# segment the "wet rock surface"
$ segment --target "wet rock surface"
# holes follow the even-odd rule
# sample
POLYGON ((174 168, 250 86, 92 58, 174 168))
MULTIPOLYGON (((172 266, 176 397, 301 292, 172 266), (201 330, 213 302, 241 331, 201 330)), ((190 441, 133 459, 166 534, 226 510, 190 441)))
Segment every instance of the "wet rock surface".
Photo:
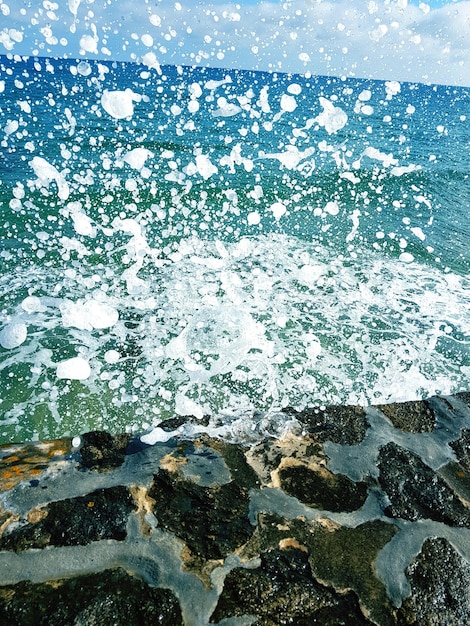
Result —
POLYGON ((295 497, 308 506, 334 512, 350 512, 360 508, 366 500, 368 490, 366 482, 355 483, 346 476, 329 472, 324 468, 314 471, 302 465, 292 465, 279 469, 280 486, 285 492, 295 497))
POLYGON ((18 551, 35 548, 43 548, 48 545, 59 546, 84 545, 98 540, 107 539, 123 540, 126 536, 126 527, 129 514, 136 508, 128 488, 123 486, 117 486, 106 489, 95 490, 86 496, 51 503, 43 507, 36 508, 28 512, 26 523, 19 522, 0 537, 0 550, 11 550, 18 551))
POLYGON ((470 623, 470 567, 468 562, 460 556, 447 540, 440 538, 430 538, 425 541, 420 553, 409 566, 406 573, 411 585, 412 592, 409 597, 405 599, 401 608, 398 613, 399 622, 407 625, 430 624, 434 626, 459 626, 470 623))
POLYGON ((379 473, 379 481, 391 504, 385 508, 386 515, 413 521, 421 519, 430 519, 453 526, 470 526, 470 509, 464 505, 449 485, 441 478, 417 455, 392 442, 381 448, 378 461, 379 473))
POLYGON ((177 418, 159 431, 155 445, 145 445, 145 439, 95 432, 82 435, 79 448, 69 440, 3 447, 0 457, 0 624, 223 624, 296 625, 317 624, 439 625, 470 623, 470 393, 452 397, 370 408, 334 407, 284 412, 292 427, 281 437, 241 443, 218 439, 209 419, 191 422, 191 435, 184 435, 184 424, 177 418))
POLYGON ((0 623, 18 626, 63 626, 67 624, 74 624, 82 626, 108 626, 112 624, 116 626, 145 625, 177 626, 183 623, 178 603, 172 592, 168 590, 152 588, 121 569, 116 569, 70 579, 59 579, 52 583, 36 584, 25 582, 0 588, 0 623))
POLYGON ((154 479, 149 495, 156 502, 153 511, 160 527, 171 532, 184 541, 194 559, 205 561, 216 559, 222 559, 245 543, 250 538, 253 529, 248 517, 249 496, 246 490, 239 487, 235 481, 211 488, 202 487, 165 470, 160 470, 154 479))
POLYGON ((435 417, 433 411, 426 401, 410 401, 401 403, 393 403, 386 405, 378 405, 378 409, 382 411, 395 427, 403 430, 407 432, 416 433, 430 432, 434 429, 435 423, 435 417))
POLYGON ((216 623, 226 617, 249 615, 256 615, 255 623, 264 626, 296 624, 320 624, 334 626, 355 626, 372 624, 362 613, 359 607, 357 596, 352 592, 338 593, 333 589, 319 583, 313 576, 306 552, 295 548, 288 548, 284 550, 274 549, 262 554, 260 566, 254 569, 238 568, 231 571, 225 579, 224 588, 215 611, 211 618, 211 623, 216 623))
POLYGON ((119 467, 125 459, 126 449, 131 439, 130 434, 119 434, 114 436, 107 432, 99 431, 93 431, 82 435, 82 443, 80 451, 82 466, 99 471, 107 471, 119 467))
POLYGON ((460 464, 465 471, 470 471, 470 429, 465 429, 461 431, 461 435, 459 439, 450 443, 450 445, 454 451, 460 464))
POLYGON ((331 406, 327 407, 316 407, 298 412, 291 408, 284 409, 285 413, 298 419, 308 433, 315 435, 316 439, 321 442, 328 441, 345 445, 352 445, 360 443, 365 436, 368 425, 365 411, 362 407, 356 406, 331 406))

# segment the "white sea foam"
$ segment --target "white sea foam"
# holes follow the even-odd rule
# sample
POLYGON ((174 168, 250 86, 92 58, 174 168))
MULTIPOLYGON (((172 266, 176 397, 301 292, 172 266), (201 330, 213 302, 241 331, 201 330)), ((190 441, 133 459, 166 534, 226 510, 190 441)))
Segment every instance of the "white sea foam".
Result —
POLYGON ((259 158, 270 159, 277 159, 286 169, 296 169, 302 161, 308 159, 315 152, 314 148, 307 148, 303 151, 301 151, 294 145, 287 145, 285 151, 276 153, 261 153, 259 158))
POLYGON ((27 335, 27 329, 26 325, 22 322, 12 322, 6 325, 0 332, 0 345, 5 349, 12 349, 18 347, 25 342, 27 335))
POLYGON ((227 102, 225 98, 219 98, 217 102, 218 108, 213 111, 212 114, 215 117, 231 117, 241 112, 242 110, 240 107, 233 103, 227 102))
POLYGON ((281 202, 276 202, 269 207, 269 210, 271 210, 276 220, 278 220, 285 214, 287 210, 285 205, 281 202))
POLYGON ((35 156, 29 163, 37 177, 37 185, 47 188, 52 181, 56 182, 58 190, 58 195, 60 199, 65 200, 69 197, 70 191, 69 186, 63 174, 58 171, 57 168, 42 157, 35 156))
MULTIPOLYGON (((195 160, 195 167, 197 172, 206 180, 218 172, 217 168, 211 161, 208 155, 198 154, 195 160)), ((194 170, 188 170, 191 172, 194 170)))
POLYGON ((323 110, 315 119, 315 120, 319 125, 324 127, 328 134, 334 134, 343 128, 347 123, 348 117, 345 111, 339 107, 336 106, 326 98, 320 96, 319 100, 323 110))
POLYGON ((80 357, 76 357, 60 362, 57 366, 56 374, 59 379, 81 380, 82 381, 89 378, 91 371, 90 366, 87 360, 80 357))
POLYGON ((295 99, 292 95, 284 94, 281 97, 280 106, 282 111, 288 112, 292 112, 297 108, 297 104, 295 99))
POLYGON ((232 83, 232 78, 228 75, 221 80, 209 80, 205 82, 204 87, 205 89, 213 91, 223 85, 232 83))
POLYGON ((131 89, 127 88, 126 90, 115 90, 113 91, 105 90, 101 98, 101 104, 104 110, 115 119, 122 119, 132 117, 134 110, 134 102, 139 102, 142 97, 138 94, 134 93, 131 89))
POLYGON ((26 313, 31 313, 42 312, 46 310, 44 306, 41 302, 41 299, 36 296, 28 296, 22 301, 21 306, 26 313))
POLYGON ((127 163, 133 168, 137 170, 142 170, 147 160, 148 159, 153 157, 155 153, 145 148, 139 147, 131 150, 125 153, 122 159, 125 163, 127 163))
MULTIPOLYGON (((96 118, 101 129, 85 140, 80 113, 71 100, 61 110, 57 127, 68 141, 40 158, 41 141, 30 133, 24 148, 33 153, 29 165, 36 178, 14 184, 8 206, 13 215, 7 236, 35 261, 0 282, 7 304, 0 318, 1 345, 5 351, 4 376, 18 401, 5 408, 5 420, 15 420, 41 406, 59 420, 89 414, 114 427, 140 428, 177 413, 249 415, 293 405, 356 403, 402 399, 449 392, 464 384, 468 370, 467 279, 443 269, 433 250, 436 238, 431 227, 434 202, 406 149, 411 106, 400 100, 400 84, 390 83, 378 90, 344 87, 305 104, 306 83, 234 84, 230 79, 182 81, 178 91, 172 92, 169 77, 159 78, 161 96, 133 118, 135 104, 146 98, 129 89, 103 92, 105 71, 85 61, 71 66, 78 85, 98 86, 90 120, 96 118), (175 135, 147 134, 146 123, 161 115, 165 124, 174 125, 175 135), (374 131, 386 107, 388 115, 386 133, 399 123, 394 143, 374 131), (206 114, 205 121, 217 134, 200 137, 199 119, 206 114), (28 229, 17 242, 15 232, 24 221, 28 229), (378 119, 363 121, 371 112, 372 107, 378 119), (74 378, 83 381, 80 386, 67 383, 74 378)), ((18 115, 5 119, 5 142, 17 142, 24 118, 34 112, 34 103, 24 98, 14 101, 18 115)), ((435 120, 432 132, 448 133, 452 121, 435 120)), ((2 250, 2 259, 12 259, 16 251, 2 250)), ((138 80, 150 80, 146 67, 138 80)), ((430 155, 431 163, 439 164, 439 155, 430 155)))
MULTIPOLYGON (((236 419, 261 411, 271 411, 290 404, 298 408, 314 404, 368 404, 452 392, 463 380, 465 372, 448 352, 470 334, 465 304, 470 286, 466 278, 440 272, 412 261, 406 251, 398 261, 363 251, 357 264, 353 258, 338 258, 333 250, 280 234, 242 239, 235 243, 210 242, 197 236, 183 239, 170 258, 162 261, 152 251, 142 227, 135 219, 116 221, 108 237, 125 236, 130 243, 131 263, 147 269, 140 279, 135 266, 133 277, 147 286, 137 291, 126 270, 109 264, 106 270, 109 294, 104 301, 85 293, 84 274, 70 271, 64 277, 49 275, 59 291, 83 292, 81 298, 49 298, 29 296, 21 301, 17 312, 34 331, 24 340, 24 327, 15 342, 10 330, 2 330, 2 345, 20 350, 19 358, 37 373, 26 384, 31 385, 31 397, 6 413, 6 418, 28 411, 28 402, 35 403, 35 390, 45 374, 56 368, 57 379, 79 379, 88 389, 90 405, 109 417, 116 406, 134 427, 175 414, 215 415, 222 412, 236 419), (53 336, 61 337, 61 345, 74 349, 79 356, 62 361, 44 348, 53 336), (127 325, 128 314, 136 323, 127 325)), ((59 406, 73 406, 74 400, 49 383, 40 393, 52 412, 60 413, 59 406)), ((38 284, 32 273, 31 285, 38 284)), ((11 366, 7 358, 2 367, 11 366)))
POLYGON ((98 54, 98 49, 97 45, 99 41, 98 37, 95 35, 84 34, 80 39, 80 48, 87 53, 94 54, 98 54))
POLYGON ((158 74, 162 74, 162 72, 160 64, 155 53, 151 51, 146 53, 142 56, 142 62, 150 69, 154 69, 156 70, 158 74))
POLYGON ((116 323, 119 317, 118 311, 113 307, 108 304, 92 299, 84 301, 74 302, 66 299, 58 306, 61 313, 62 323, 65 328, 71 327, 81 329, 102 329, 111 327, 116 323))

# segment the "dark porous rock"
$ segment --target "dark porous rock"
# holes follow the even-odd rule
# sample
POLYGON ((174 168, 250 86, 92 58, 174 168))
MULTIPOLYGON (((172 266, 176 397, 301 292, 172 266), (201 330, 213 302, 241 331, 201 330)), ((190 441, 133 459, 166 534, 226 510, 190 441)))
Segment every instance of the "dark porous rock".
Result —
POLYGON ((449 444, 454 451, 460 464, 466 471, 470 472, 470 429, 463 429, 460 436, 458 440, 454 441, 449 444))
POLYGON ((62 579, 40 584, 22 582, 0 588, 0 624, 15 626, 62 626, 70 624, 77 626, 130 626, 138 624, 142 626, 179 626, 183 624, 180 608, 175 596, 170 590, 150 587, 140 580, 119 568, 70 579, 62 579))
POLYGON ((424 543, 420 553, 409 566, 406 571, 412 590, 411 595, 404 600, 397 616, 397 624, 412 626, 430 625, 435 626, 461 626, 470 624, 470 564, 460 556, 448 541, 443 538, 429 538, 424 543))
POLYGON ((438 473, 451 487, 460 498, 466 502, 470 502, 470 429, 462 429, 459 439, 448 443, 456 455, 458 462, 452 461, 439 468, 438 473))
POLYGON ((249 508, 248 490, 241 487, 233 481, 213 487, 200 486, 181 477, 178 473, 160 469, 153 482, 148 494, 155 502, 153 512, 161 528, 171 531, 185 542, 191 553, 186 562, 197 568, 209 560, 222 559, 242 545, 252 536, 253 528, 248 518, 249 508))
POLYGON ((207 427, 210 422, 210 415, 205 415, 201 418, 197 418, 191 415, 180 415, 172 418, 166 419, 159 424, 159 427, 167 432, 171 432, 176 430, 185 424, 189 423, 193 423, 198 425, 207 427))
MULTIPOLYGON (((361 524, 354 528, 343 527, 325 517, 317 521, 309 521, 302 517, 289 519, 271 513, 258 515, 257 526, 252 538, 239 552, 240 558, 245 562, 271 550, 283 549, 287 559, 287 548, 294 548, 307 553, 313 578, 329 588, 337 591, 352 590, 357 597, 365 615, 381 626, 390 626, 394 624, 391 605, 384 586, 375 573, 374 563, 380 550, 391 540, 397 531, 396 525, 377 520, 361 524)), ((329 621, 312 621, 307 623, 329 624, 329 621)))
POLYGON ((302 518, 287 519, 275 513, 259 513, 257 517, 257 524, 252 538, 237 552, 243 562, 246 562, 259 557, 260 554, 277 549, 281 546, 286 546, 299 548, 305 551, 308 551, 306 540, 312 533, 315 526, 315 522, 309 522, 302 518))
POLYGON ((279 439, 270 439, 264 440, 253 446, 245 452, 246 459, 261 480, 262 484, 282 488, 278 480, 273 482, 276 472, 286 463, 296 462, 313 466, 326 466, 328 460, 321 445, 314 439, 312 435, 306 435, 302 437, 294 435, 290 435, 279 439))
POLYGON ((445 480, 445 481, 454 492, 464 503, 468 508, 470 505, 470 472, 459 463, 451 461, 437 470, 438 475, 445 480))
POLYGON ((364 408, 357 406, 331 406, 327 407, 318 407, 297 411, 289 407, 283 410, 286 414, 290 415, 299 421, 304 427, 307 432, 315 436, 315 439, 320 442, 330 441, 334 443, 345 445, 357 445, 365 438, 366 431, 369 426, 364 408))
POLYGON ((223 590, 211 619, 211 623, 216 623, 225 618, 247 615, 256 615, 255 624, 261 626, 282 626, 290 624, 302 625, 317 624, 325 626, 355 626, 372 624, 361 612, 357 598, 353 592, 340 593, 319 583, 312 575, 307 553, 299 549, 292 548, 285 550, 273 550, 261 555, 260 567, 253 569, 237 568, 231 571, 225 578, 223 590))
POLYGON ((432 432, 435 426, 436 420, 434 413, 429 405, 426 401, 407 401, 409 402, 393 403, 375 406, 392 422, 394 427, 410 433, 417 433, 432 432))
POLYGON ((70 438, 59 441, 0 447, 0 626, 20 625, 129 626, 140 624, 249 624, 261 626, 306 625, 447 626, 470 624, 470 424, 470 395, 380 407, 398 428, 394 429, 378 408, 336 407, 285 412, 287 429, 278 437, 258 434, 241 444, 210 436, 211 428, 178 428, 179 415, 167 434, 149 446, 150 438, 94 432, 83 436, 80 450, 70 438))
POLYGON ((310 562, 314 576, 319 580, 338 589, 353 589, 360 599, 361 607, 365 607, 367 614, 373 621, 381 626, 392 626, 394 622, 390 604, 385 588, 375 573, 374 563, 380 550, 390 541, 397 531, 396 526, 377 520, 363 523, 354 528, 343 527, 325 519, 323 523, 317 523, 304 538, 310 552, 310 562))
POLYGON ((127 434, 121 434, 113 435, 104 431, 93 431, 82 435, 82 444, 80 450, 80 454, 83 466, 98 471, 109 471, 121 465, 125 459, 126 449, 131 439, 131 435, 127 434))
POLYGON ((188 416, 175 416, 177 417, 170 418, 163 421, 159 425, 159 427, 166 432, 170 432, 175 430, 188 422, 188 416))
POLYGON ((239 485, 247 489, 260 487, 260 481, 255 471, 248 463, 246 457, 246 450, 243 446, 225 442, 221 440, 207 437, 201 437, 201 441, 215 450, 222 456, 231 474, 239 485))
POLYGON ((363 482, 356 483, 346 476, 341 474, 334 474, 325 468, 320 467, 314 471, 306 466, 298 464, 290 464, 279 469, 278 474, 281 488, 290 495, 295 497, 308 506, 334 512, 350 512, 360 508, 367 498, 368 490, 367 484, 363 482))
POLYGON ((470 527, 470 511, 462 502, 447 483, 439 476, 416 454, 391 442, 380 449, 378 458, 379 478, 380 485, 388 497, 391 503, 385 510, 386 515, 405 519, 411 521, 422 519, 430 519, 453 526, 460 526, 470 527))
POLYGON ((97 490, 85 496, 53 502, 40 509, 36 509, 30 518, 31 522, 17 526, 11 525, 0 539, 0 550, 13 550, 17 552, 32 548, 43 548, 49 545, 60 546, 85 545, 94 541, 106 539, 124 540, 127 534, 126 527, 129 514, 136 508, 134 501, 127 487, 121 486, 109 487, 111 488, 97 490))
POLYGON ((455 394, 456 399, 457 398, 469 407, 470 407, 470 392, 459 392, 455 394))

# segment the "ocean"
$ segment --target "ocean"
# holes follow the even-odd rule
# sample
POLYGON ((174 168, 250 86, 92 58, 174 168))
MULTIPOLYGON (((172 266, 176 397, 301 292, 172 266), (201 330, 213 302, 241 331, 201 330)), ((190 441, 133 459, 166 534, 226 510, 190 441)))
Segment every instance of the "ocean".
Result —
POLYGON ((151 69, 139 64, 26 58, 0 55, 0 443, 72 436, 94 429, 143 433, 176 414, 242 424, 248 429, 273 414, 282 429, 283 409, 320 405, 385 403, 468 390, 470 373, 470 179, 470 88, 233 70, 164 66, 151 69))

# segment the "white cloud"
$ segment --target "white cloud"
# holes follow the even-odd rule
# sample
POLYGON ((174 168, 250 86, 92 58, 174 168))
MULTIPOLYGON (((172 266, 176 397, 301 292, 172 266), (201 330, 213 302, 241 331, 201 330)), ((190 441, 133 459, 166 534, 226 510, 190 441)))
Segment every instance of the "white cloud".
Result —
POLYGON ((111 55, 112 59, 141 61, 152 53, 159 63, 195 64, 212 66, 350 76, 470 85, 470 1, 450 2, 442 8, 433 8, 427 3, 413 4, 404 0, 291 0, 287 2, 232 3, 174 2, 151 3, 143 0, 114 0, 109 4, 94 3, 92 12, 87 3, 74 3, 72 12, 64 8, 56 11, 58 20, 51 23, 43 9, 37 7, 22 15, 15 9, 3 18, 6 33, 17 32, 24 36, 3 36, 0 41, 7 50, 27 54, 82 56, 101 58, 111 55), (54 42, 68 40, 67 48, 54 42))

